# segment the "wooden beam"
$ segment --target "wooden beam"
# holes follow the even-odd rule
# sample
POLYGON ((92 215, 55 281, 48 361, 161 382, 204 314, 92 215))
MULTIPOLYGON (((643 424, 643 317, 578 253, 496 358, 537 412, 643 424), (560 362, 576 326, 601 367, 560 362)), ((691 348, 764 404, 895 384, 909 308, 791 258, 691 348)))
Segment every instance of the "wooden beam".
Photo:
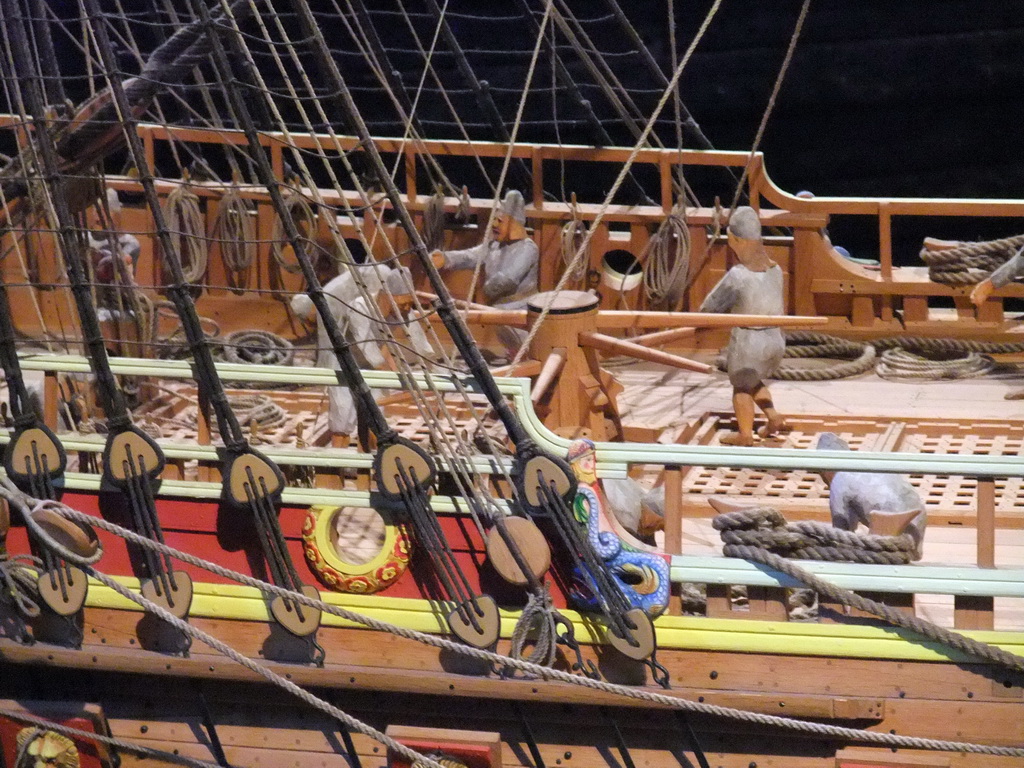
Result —
POLYGON ((703 373, 710 373, 715 370, 712 366, 658 350, 648 348, 631 342, 594 332, 579 333, 579 344, 614 354, 624 354, 638 359, 670 366, 675 368, 703 373))
POLYGON ((766 327, 814 327, 827 325, 828 321, 826 317, 802 316, 777 316, 724 314, 693 312, 643 312, 616 310, 602 310, 597 317, 596 323, 598 328, 674 328, 684 326, 699 328, 766 327))
POLYGON ((558 378, 565 366, 568 357, 566 348, 554 348, 546 359, 531 392, 531 402, 536 404, 544 397, 551 386, 558 378))

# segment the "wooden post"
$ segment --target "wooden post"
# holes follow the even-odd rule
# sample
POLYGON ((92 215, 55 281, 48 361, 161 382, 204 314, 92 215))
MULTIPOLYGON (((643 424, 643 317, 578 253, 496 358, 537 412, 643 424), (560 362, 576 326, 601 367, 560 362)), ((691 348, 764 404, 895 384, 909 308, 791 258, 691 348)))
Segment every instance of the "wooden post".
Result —
POLYGON ((879 247, 880 273, 883 280, 891 281, 893 276, 892 249, 891 216, 888 210, 888 203, 882 201, 879 205, 879 247))
POLYGON ((977 563, 980 568, 995 568, 995 496, 994 477, 978 477, 977 482, 977 563))
POLYGON ((533 207, 538 211, 543 210, 544 205, 543 182, 543 171, 544 147, 536 145, 532 148, 531 155, 532 197, 533 207))
POLYGON ((417 196, 416 165, 416 156, 412 145, 407 145, 405 149, 406 194, 409 205, 418 203, 417 196))
MULTIPOLYGON (((995 501, 994 478, 980 476, 977 480, 977 518, 976 523, 977 545, 977 565, 982 568, 993 568, 995 564, 995 501)), ((954 600, 954 627, 960 629, 986 629, 990 630, 994 628, 994 599, 988 596, 955 595, 954 600)))
MULTIPOLYGON (((665 518, 664 522, 665 540, 664 548, 667 554, 674 555, 682 554, 682 512, 681 508, 682 494, 682 471, 680 465, 666 465, 664 472, 665 498, 665 518)), ((676 585, 673 584, 669 601, 669 614, 679 616, 682 612, 682 601, 676 585)))
POLYGON ((43 420, 46 426, 56 433, 58 428, 60 394, 58 376, 57 371, 46 371, 44 377, 43 408, 43 420))

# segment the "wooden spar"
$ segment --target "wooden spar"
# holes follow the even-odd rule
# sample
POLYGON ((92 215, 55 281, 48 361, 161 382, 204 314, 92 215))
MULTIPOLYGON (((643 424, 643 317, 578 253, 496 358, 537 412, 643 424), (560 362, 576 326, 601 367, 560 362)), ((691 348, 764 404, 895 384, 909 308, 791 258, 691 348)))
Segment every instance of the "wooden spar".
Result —
MULTIPOLYGON (((596 315, 596 327, 601 328, 684 328, 688 330, 696 328, 768 327, 814 327, 826 325, 828 321, 826 317, 803 316, 774 316, 673 312, 612 311, 603 310, 596 315)), ((463 314, 467 322, 483 325, 507 325, 526 328, 528 324, 526 310, 500 310, 489 308, 485 310, 472 309, 463 314)), ((679 338, 689 334, 680 333, 679 338)), ((650 341, 646 343, 665 343, 650 341)))
POLYGON ((828 321, 826 317, 806 316, 773 316, 705 313, 697 312, 646 312, 615 310, 603 310, 597 316, 597 328, 672 328, 686 326, 696 328, 767 327, 806 327, 825 326, 828 321))
POLYGON ((567 360, 567 352, 565 348, 557 348, 552 350, 546 359, 535 383, 531 390, 531 401, 535 404, 541 400, 551 386, 561 373, 567 360))
POLYGON ((579 335, 579 344, 614 354, 624 354, 638 359, 661 364, 684 370, 690 370, 702 373, 710 373, 715 369, 711 366, 657 350, 648 348, 631 342, 595 332, 584 332, 579 335))
POLYGON ((691 338, 695 335, 697 329, 690 327, 683 327, 658 331, 634 337, 629 340, 635 344, 647 347, 655 347, 674 342, 680 339, 691 338))

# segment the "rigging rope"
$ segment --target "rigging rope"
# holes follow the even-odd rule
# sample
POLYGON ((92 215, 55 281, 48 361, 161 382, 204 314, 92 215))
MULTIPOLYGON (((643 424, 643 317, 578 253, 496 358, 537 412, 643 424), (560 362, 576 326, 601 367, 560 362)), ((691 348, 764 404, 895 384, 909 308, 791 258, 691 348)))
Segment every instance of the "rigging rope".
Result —
MULTIPOLYGON (((861 730, 768 715, 683 699, 652 691, 598 680, 512 658, 385 622, 287 590, 147 539, 108 521, 79 512, 58 502, 45 502, 45 507, 67 518, 100 528, 141 546, 149 547, 233 581, 291 599, 296 602, 362 625, 502 667, 516 669, 545 680, 552 680, 687 712, 723 717, 749 724, 774 727, 794 733, 894 747, 1024 757, 1024 748, 972 744, 861 730)), ((25 513, 25 502, 8 489, 0 487, 0 493, 25 513)), ((69 556, 78 562, 83 561, 50 539, 47 543, 60 554, 69 556)), ((815 584, 811 587, 827 595, 826 591, 815 584)), ((33 525, 30 514, 25 516, 27 524, 33 525)), ((783 558, 778 558, 786 569, 790 567, 783 558)))
POLYGON ((614 196, 624 181, 633 163, 646 142, 648 134, 652 131, 658 116, 664 108, 698 44, 702 39, 721 5, 722 0, 716 0, 712 5, 665 89, 640 138, 634 146, 591 224, 584 242, 576 253, 572 266, 564 272, 553 292, 549 303, 543 307, 527 336, 510 364, 513 368, 521 362, 556 299, 559 292, 563 290, 577 264, 585 257, 586 249, 604 218, 614 196))

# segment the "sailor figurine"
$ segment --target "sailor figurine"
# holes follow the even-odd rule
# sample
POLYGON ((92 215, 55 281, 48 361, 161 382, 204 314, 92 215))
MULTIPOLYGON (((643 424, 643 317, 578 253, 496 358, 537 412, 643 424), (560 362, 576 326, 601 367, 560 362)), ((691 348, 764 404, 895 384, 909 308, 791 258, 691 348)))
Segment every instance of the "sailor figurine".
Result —
POLYGON ((88 215, 87 222, 89 226, 88 243, 94 277, 97 283, 106 284, 134 284, 134 266, 138 259, 141 248, 139 241, 134 235, 120 231, 122 205, 115 189, 108 187, 106 191, 106 211, 109 216, 103 216, 102 209, 103 204, 99 199, 88 215), (111 245, 112 235, 115 245, 111 245), (120 268, 115 260, 120 260, 120 268))
MULTIPOLYGON (((483 290, 487 303, 501 310, 517 310, 525 308, 528 300, 537 290, 539 250, 535 242, 528 236, 525 226, 525 204, 522 194, 515 190, 509 190, 493 218, 490 238, 469 249, 445 251, 436 250, 430 255, 436 268, 450 270, 473 269, 483 262, 483 290)), ((513 355, 525 337, 525 333, 512 328, 502 327, 498 329, 499 339, 513 355)))
MULTIPOLYGON (((728 244, 741 263, 731 268, 707 296, 700 308, 701 312, 765 315, 783 315, 783 271, 768 255, 762 243, 760 222, 757 212, 745 206, 736 209, 730 218, 728 229, 728 244)), ((723 437, 722 444, 749 446, 753 444, 753 429, 755 405, 761 409, 767 418, 767 424, 759 430, 760 437, 769 437, 787 428, 784 418, 777 413, 764 380, 774 372, 785 352, 785 340, 781 329, 776 327, 739 327, 732 329, 727 354, 727 372, 733 388, 733 403, 739 431, 723 437)))
MULTIPOLYGON (((349 342, 360 368, 385 368, 389 363, 380 347, 387 335, 377 318, 392 315, 396 305, 400 314, 406 303, 403 298, 411 296, 412 280, 407 267, 395 269, 382 264, 371 263, 349 267, 322 287, 331 313, 342 334, 349 342), (356 279, 357 274, 365 289, 361 290, 356 279), (378 306, 370 306, 366 297, 378 306)), ((355 432, 358 424, 356 403, 348 386, 328 388, 329 401, 328 424, 332 434, 338 435, 343 443, 355 432)), ((317 366, 338 371, 340 367, 324 323, 317 316, 317 366)), ((417 319, 411 316, 406 328, 412 348, 420 355, 432 358, 434 351, 417 319)), ((299 293, 291 299, 291 309, 300 318, 312 320, 315 315, 314 303, 305 293, 299 293)))

